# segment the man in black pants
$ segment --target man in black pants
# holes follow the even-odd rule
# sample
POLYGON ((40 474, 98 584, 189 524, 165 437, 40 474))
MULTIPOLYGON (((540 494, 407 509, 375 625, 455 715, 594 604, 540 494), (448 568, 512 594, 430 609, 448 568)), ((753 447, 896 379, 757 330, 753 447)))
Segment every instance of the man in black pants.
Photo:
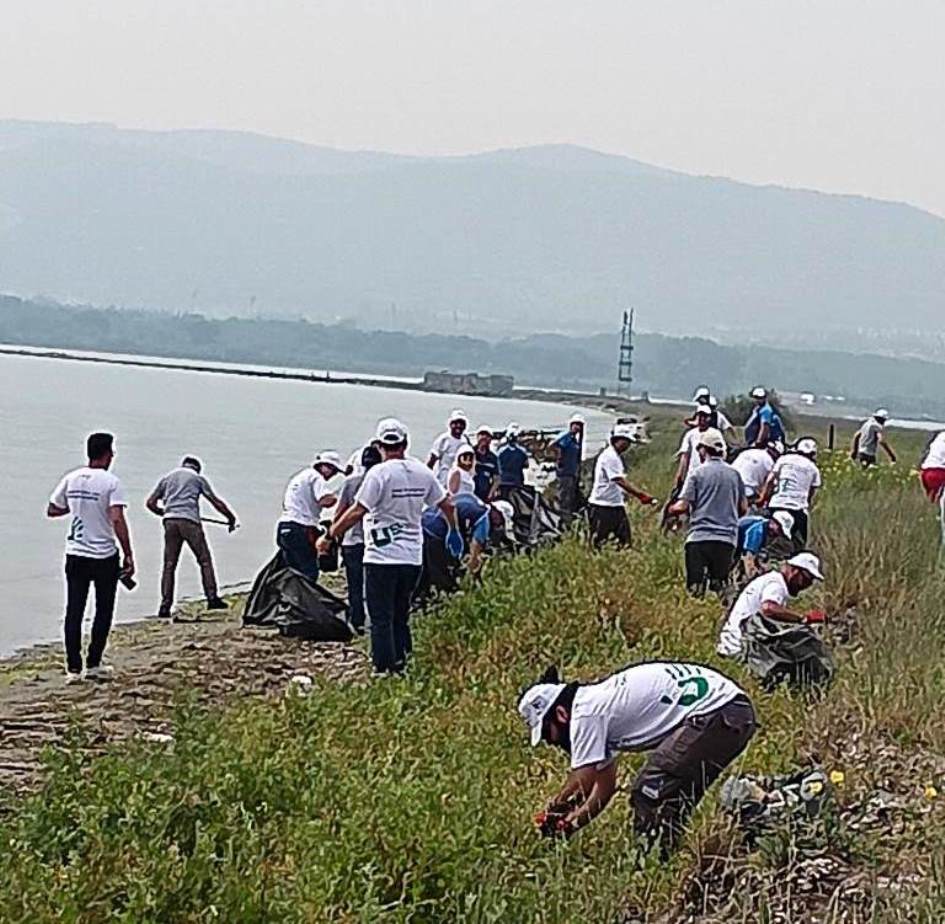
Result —
POLYGON ((107 471, 114 457, 113 436, 107 433, 93 433, 87 440, 88 465, 68 473, 57 486, 50 499, 47 509, 47 517, 72 516, 71 524, 66 543, 66 562, 67 604, 64 629, 67 683, 82 679, 83 662, 81 647, 82 624, 90 587, 95 585, 95 614, 85 668, 86 679, 105 679, 111 674, 111 668, 101 664, 112 621, 119 577, 131 578, 135 570, 129 530, 123 513, 127 503, 122 485, 116 476, 107 471), (119 562, 119 544, 123 554, 123 561, 119 562))
POLYGON ((730 678, 699 664, 675 662, 650 662, 630 666, 597 683, 562 683, 553 667, 520 698, 519 711, 529 727, 532 746, 544 741, 569 754, 571 770, 563 787, 535 820, 543 836, 570 837, 605 810, 617 788, 617 757, 620 752, 650 752, 630 791, 635 830, 649 848, 658 844, 664 859, 678 846, 686 821, 716 778, 742 753, 756 730, 755 712, 746 694, 730 678))
POLYGON ((454 504, 428 467, 406 455, 409 438, 406 427, 396 419, 388 418, 379 422, 377 436, 384 461, 367 472, 352 505, 332 525, 327 534, 318 540, 319 552, 326 551, 332 539, 338 539, 364 518, 365 550, 364 554, 365 600, 371 623, 371 647, 375 676, 402 675, 412 650, 409 616, 413 595, 421 574, 423 557, 422 510, 430 506, 440 508, 448 523, 446 546, 457 558, 463 553, 463 541, 458 531, 454 504))
POLYGON ((686 582, 690 593, 702 597, 707 586, 715 592, 720 593, 727 584, 734 561, 738 537, 738 519, 748 511, 744 483, 736 470, 725 461, 726 443, 720 431, 710 428, 699 436, 696 447, 703 462, 688 475, 678 500, 669 507, 669 513, 676 515, 689 514, 689 528, 685 548, 686 582))

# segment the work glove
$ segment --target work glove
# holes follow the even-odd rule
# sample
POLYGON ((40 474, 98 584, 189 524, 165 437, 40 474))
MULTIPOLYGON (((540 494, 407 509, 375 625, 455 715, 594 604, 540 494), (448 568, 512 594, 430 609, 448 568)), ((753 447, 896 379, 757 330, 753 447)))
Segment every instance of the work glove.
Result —
POLYGON ((464 553, 465 547, 462 537, 458 531, 452 529, 447 533, 446 540, 446 547, 450 555, 455 559, 461 559, 464 553))
POLYGON ((534 820, 540 835, 546 838, 566 837, 570 831, 570 825, 565 819, 570 810, 569 806, 552 806, 547 809, 536 814, 534 820))
POLYGON ((827 614, 821 610, 812 610, 805 614, 804 620, 807 625, 818 624, 824 624, 827 620, 827 614))

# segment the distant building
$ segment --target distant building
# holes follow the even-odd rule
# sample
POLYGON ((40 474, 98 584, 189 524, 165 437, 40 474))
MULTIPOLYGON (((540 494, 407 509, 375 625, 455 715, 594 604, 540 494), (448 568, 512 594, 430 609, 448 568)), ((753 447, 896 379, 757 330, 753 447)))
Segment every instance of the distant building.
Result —
POLYGON ((427 391, 451 393, 456 395, 507 397, 512 395, 514 387, 514 378, 510 375, 481 375, 477 373, 452 373, 444 370, 439 372, 426 372, 423 381, 423 389, 427 391))

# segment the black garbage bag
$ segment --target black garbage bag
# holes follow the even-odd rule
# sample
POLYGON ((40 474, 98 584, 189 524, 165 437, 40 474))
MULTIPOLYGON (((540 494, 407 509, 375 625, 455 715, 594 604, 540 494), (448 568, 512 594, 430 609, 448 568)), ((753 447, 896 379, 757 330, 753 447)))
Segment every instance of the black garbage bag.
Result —
POLYGON ((828 686, 833 676, 835 665, 829 649, 811 628, 805 625, 784 623, 756 614, 745 622, 741 656, 749 670, 761 681, 766 690, 772 690, 784 681, 794 688, 808 689, 828 686))
POLYGON ((257 576, 246 602, 243 614, 243 625, 276 629, 282 636, 314 641, 329 641, 348 642, 352 637, 352 631, 343 618, 346 602, 288 567, 280 550, 257 576))
POLYGON ((513 507, 515 539, 520 548, 528 549, 554 542, 561 538, 563 531, 560 512, 554 505, 532 486, 526 485, 509 491, 507 498, 513 507))

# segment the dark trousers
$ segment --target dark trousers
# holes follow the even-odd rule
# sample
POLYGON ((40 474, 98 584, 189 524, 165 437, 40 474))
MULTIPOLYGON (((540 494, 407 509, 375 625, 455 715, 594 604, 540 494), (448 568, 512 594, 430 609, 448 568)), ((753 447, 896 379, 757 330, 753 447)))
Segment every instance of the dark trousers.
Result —
POLYGON ((558 485, 558 505, 561 515, 563 527, 567 528, 572 521, 577 506, 578 484, 577 475, 558 475, 557 479, 558 485))
POLYGON ((619 547, 629 547, 631 543, 631 529, 629 520, 625 507, 598 506, 591 504, 588 508, 591 541, 595 548, 599 548, 605 543, 611 540, 615 540, 619 547))
POLYGON ((317 530, 313 527, 293 522, 280 522, 277 527, 276 542, 285 559, 287 565, 307 578, 313 583, 317 582, 319 574, 317 557, 314 546, 314 542, 317 537, 317 530))
POLYGON ((401 672, 405 667, 407 658, 413 649, 409 621, 411 601, 421 573, 421 566, 405 564, 380 564, 366 563, 364 567, 365 581, 365 600, 371 623, 371 644, 373 665, 376 672, 385 673, 401 672))
POLYGON ((704 594, 707 587, 717 593, 721 592, 728 582, 734 562, 735 546, 729 543, 717 541, 697 541, 685 543, 685 564, 687 589, 698 597, 704 594))
POLYGON ((102 559, 73 555, 66 555, 65 569, 67 592, 67 599, 64 629, 64 638, 68 672, 78 673, 82 671, 83 663, 81 647, 82 627, 90 586, 95 585, 95 611, 86 664, 90 669, 100 665, 106 646, 113 617, 117 587, 120 572, 119 557, 117 553, 110 557, 102 559))
POLYGON ((701 800, 709 787, 746 747, 756 729, 755 713, 748 697, 738 696, 727 704, 708 714, 687 719, 651 752, 632 787, 631 798, 635 831, 652 845, 658 842, 664 856, 677 847, 686 820, 701 800))
POLYGON ((458 586, 458 561, 451 556, 446 548, 444 539, 424 533, 424 557, 422 574, 417 589, 417 598, 422 599, 428 597, 434 590, 449 594, 457 592, 458 586))
POLYGON ((783 508, 771 507, 768 511, 769 515, 782 510, 790 514, 794 520, 794 524, 792 532, 792 541, 796 551, 800 551, 806 548, 809 535, 809 514, 805 511, 783 508))
POLYGON ((185 518, 167 518, 163 520, 164 538, 164 553, 161 585, 162 609, 170 609, 174 602, 175 574, 184 543, 189 547, 199 565, 204 593, 208 601, 216 599, 218 595, 216 578, 211 553, 201 524, 185 518))
POLYGON ((365 624, 364 577, 363 557, 364 553, 364 543, 341 547, 342 558, 345 570, 347 586, 348 604, 347 614, 349 623, 356 629, 363 629, 365 624))

